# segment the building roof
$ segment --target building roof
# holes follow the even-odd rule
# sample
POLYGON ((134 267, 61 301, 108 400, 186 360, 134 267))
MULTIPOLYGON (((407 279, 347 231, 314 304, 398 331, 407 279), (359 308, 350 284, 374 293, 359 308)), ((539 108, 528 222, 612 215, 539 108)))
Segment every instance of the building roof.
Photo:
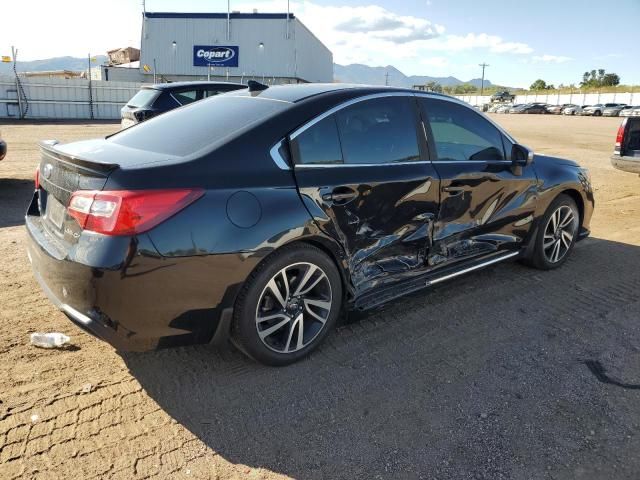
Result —
POLYGON ((177 82, 159 83, 151 85, 143 85, 142 88, 149 88, 158 90, 162 90, 179 89, 185 87, 195 87, 220 86, 235 86, 243 88, 246 88, 246 85, 238 83, 229 82, 209 81, 185 81, 181 82, 177 82))
MULTIPOLYGON (((226 12, 222 13, 198 13, 176 12, 144 12, 145 18, 178 18, 201 19, 226 19, 228 14, 226 12)), ((230 19, 287 19, 287 13, 245 13, 231 12, 229 15, 230 19)), ((289 13, 289 18, 294 19, 295 17, 293 13, 289 13)))

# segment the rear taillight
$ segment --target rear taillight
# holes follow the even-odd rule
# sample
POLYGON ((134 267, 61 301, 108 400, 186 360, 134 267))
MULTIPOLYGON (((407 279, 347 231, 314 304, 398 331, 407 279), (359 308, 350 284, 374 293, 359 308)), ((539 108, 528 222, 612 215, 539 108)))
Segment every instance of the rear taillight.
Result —
POLYGON ((35 171, 34 178, 35 190, 37 190, 40 188, 39 175, 39 167, 37 167, 35 171))
POLYGON ((168 190, 112 191, 78 191, 73 194, 68 204, 68 214, 75 219, 83 229, 107 235, 130 235, 142 233, 149 230, 180 211, 202 196, 205 191, 201 189, 172 189, 168 190))
POLYGON ((613 153, 620 153, 624 141, 624 137, 628 118, 625 118, 620 125, 617 133, 615 147, 615 152, 613 153))

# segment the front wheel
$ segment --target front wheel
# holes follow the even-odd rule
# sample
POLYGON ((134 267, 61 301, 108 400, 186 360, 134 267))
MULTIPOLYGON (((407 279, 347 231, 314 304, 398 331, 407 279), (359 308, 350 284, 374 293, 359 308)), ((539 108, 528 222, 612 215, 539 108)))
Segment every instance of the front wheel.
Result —
POLYGON ((579 212, 574 200, 566 194, 560 194, 550 205, 540 223, 541 227, 536 234, 534 247, 529 258, 524 259, 526 263, 536 268, 547 270, 558 268, 566 261, 574 247, 577 237, 579 226, 579 212))
POLYGON ((335 324, 340 312, 342 300, 342 286, 339 273, 334 263, 326 254, 316 247, 304 244, 286 247, 268 257, 249 277, 236 302, 232 332, 232 339, 241 350, 254 359, 267 365, 280 366, 290 364, 308 355, 320 344, 335 324))

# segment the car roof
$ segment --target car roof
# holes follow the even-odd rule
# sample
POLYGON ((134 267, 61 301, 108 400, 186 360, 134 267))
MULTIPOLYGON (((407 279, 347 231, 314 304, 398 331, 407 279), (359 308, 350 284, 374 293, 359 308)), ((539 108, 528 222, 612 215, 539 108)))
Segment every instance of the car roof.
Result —
POLYGON ((206 81, 184 81, 180 82, 159 83, 150 85, 144 85, 140 88, 146 89, 165 90, 181 89, 187 87, 193 87, 197 88, 206 87, 212 87, 233 86, 241 88, 246 88, 247 86, 241 83, 206 81))
POLYGON ((250 96, 295 103, 311 97, 341 91, 352 91, 354 97, 370 94, 390 92, 421 93, 428 93, 429 95, 440 96, 444 98, 454 98, 447 95, 431 92, 424 92, 413 89, 393 87, 354 84, 332 83, 311 83, 307 84, 294 84, 270 86, 264 90, 256 91, 240 90, 228 93, 227 95, 242 96, 250 96))

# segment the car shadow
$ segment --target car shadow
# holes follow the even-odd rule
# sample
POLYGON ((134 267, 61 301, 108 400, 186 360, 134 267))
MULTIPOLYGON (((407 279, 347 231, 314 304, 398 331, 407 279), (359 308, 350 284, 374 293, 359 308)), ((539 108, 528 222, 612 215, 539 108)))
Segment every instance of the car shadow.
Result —
POLYGON ((640 288, 640 247, 598 239, 589 239, 579 244, 570 260, 560 269, 541 273, 516 263, 497 265, 413 295, 339 328, 311 358, 284 368, 261 367, 233 350, 217 351, 207 346, 174 349, 124 356, 128 368, 158 405, 220 456, 231 463, 266 469, 300 479, 351 478, 547 478, 550 472, 559 472, 559 478, 574 477, 575 472, 607 467, 607 458, 625 458, 617 478, 633 474, 640 466, 636 441, 624 442, 625 435, 602 437, 595 457, 583 432, 615 430, 640 416, 640 404, 631 389, 607 393, 616 386, 602 384, 583 363, 585 358, 598 360, 611 374, 629 384, 640 383, 640 374, 624 367, 630 357, 639 357, 640 332, 635 321, 640 313, 637 293, 640 288))
POLYGON ((17 179, 13 178, 6 179, 0 178, 0 228, 15 226, 24 224, 24 216, 34 192, 34 185, 32 180, 17 179))

